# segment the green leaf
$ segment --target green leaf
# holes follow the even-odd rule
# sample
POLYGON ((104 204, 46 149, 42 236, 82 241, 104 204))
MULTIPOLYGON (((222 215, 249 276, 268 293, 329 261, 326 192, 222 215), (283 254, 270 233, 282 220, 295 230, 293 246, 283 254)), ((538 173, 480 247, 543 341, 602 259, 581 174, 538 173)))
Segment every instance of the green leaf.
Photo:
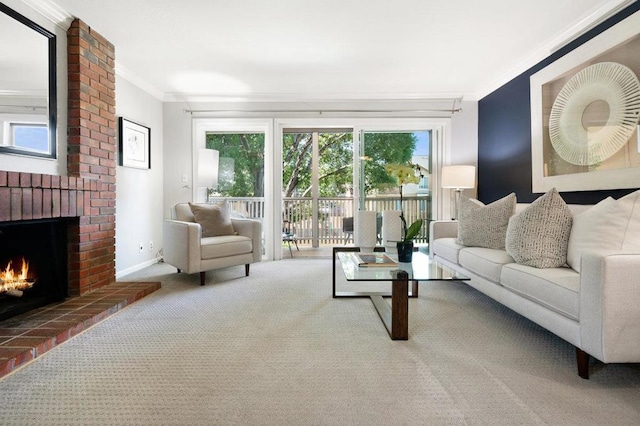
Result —
POLYGON ((407 231, 405 236, 404 241, 409 241, 416 237, 420 231, 421 227, 422 227, 423 221, 422 219, 417 220, 411 224, 407 231))

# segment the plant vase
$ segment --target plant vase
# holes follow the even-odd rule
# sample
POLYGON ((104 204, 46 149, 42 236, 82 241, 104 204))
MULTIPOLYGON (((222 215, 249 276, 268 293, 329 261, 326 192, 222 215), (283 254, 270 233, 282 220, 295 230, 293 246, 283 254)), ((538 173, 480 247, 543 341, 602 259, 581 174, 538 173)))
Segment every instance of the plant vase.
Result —
POLYGON ((413 241, 398 241, 397 244, 398 262, 412 262, 412 257, 414 245, 413 241))

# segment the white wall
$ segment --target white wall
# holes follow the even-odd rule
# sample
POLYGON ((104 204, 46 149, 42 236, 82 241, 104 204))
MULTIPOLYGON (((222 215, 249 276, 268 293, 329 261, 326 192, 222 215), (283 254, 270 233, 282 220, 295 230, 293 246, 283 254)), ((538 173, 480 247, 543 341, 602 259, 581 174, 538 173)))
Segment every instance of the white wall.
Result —
POLYGON ((184 103, 165 103, 163 108, 164 114, 164 180, 163 184, 164 200, 163 212, 165 218, 171 218, 171 207, 177 203, 192 201, 192 177, 193 173, 192 166, 192 124, 191 115, 183 111, 190 107, 184 103), (184 174, 187 178, 187 182, 181 181, 184 174))
MULTIPOLYGON (((451 150, 449 154, 450 164, 455 165, 474 165, 477 169, 478 149, 478 101, 468 101, 461 104, 462 111, 456 114, 452 118, 452 139, 451 150)), ((463 193, 469 197, 476 197, 477 193, 477 188, 464 190, 463 193)))
POLYGON ((478 151, 478 101, 466 101, 461 104, 462 110, 452 116, 452 139, 450 156, 451 164, 477 165, 478 151))
POLYGON ((116 172, 116 277, 118 278, 156 262, 156 256, 162 245, 163 193, 163 111, 162 102, 118 75, 116 75, 116 115, 150 128, 151 150, 151 168, 147 170, 118 166, 116 172), (139 252, 138 246, 141 242, 144 246, 143 251, 139 252), (153 240, 153 249, 149 248, 153 240))

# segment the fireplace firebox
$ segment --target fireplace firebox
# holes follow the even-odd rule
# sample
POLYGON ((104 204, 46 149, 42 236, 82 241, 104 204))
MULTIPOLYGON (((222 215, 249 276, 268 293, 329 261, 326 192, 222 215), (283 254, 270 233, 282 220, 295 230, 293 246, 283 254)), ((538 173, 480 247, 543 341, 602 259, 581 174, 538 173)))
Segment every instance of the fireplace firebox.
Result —
POLYGON ((69 219, 46 219, 42 220, 8 222, 0 223, 0 321, 29 311, 50 303, 64 300, 68 296, 67 262, 67 232, 69 219))

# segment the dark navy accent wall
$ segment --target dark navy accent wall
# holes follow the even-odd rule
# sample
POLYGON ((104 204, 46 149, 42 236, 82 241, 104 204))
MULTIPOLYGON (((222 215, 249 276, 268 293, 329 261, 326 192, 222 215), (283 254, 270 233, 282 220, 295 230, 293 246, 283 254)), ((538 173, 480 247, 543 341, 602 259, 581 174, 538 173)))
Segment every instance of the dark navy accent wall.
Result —
MULTIPOLYGON (((640 3, 636 2, 546 59, 536 65, 479 101, 478 108, 478 199, 487 204, 512 192, 516 193, 518 202, 531 202, 541 195, 532 193, 531 164, 530 76, 640 9, 640 3)), ((618 198, 633 191, 633 188, 623 190, 599 191, 561 192, 565 202, 579 204, 593 204, 608 196, 618 198)))

